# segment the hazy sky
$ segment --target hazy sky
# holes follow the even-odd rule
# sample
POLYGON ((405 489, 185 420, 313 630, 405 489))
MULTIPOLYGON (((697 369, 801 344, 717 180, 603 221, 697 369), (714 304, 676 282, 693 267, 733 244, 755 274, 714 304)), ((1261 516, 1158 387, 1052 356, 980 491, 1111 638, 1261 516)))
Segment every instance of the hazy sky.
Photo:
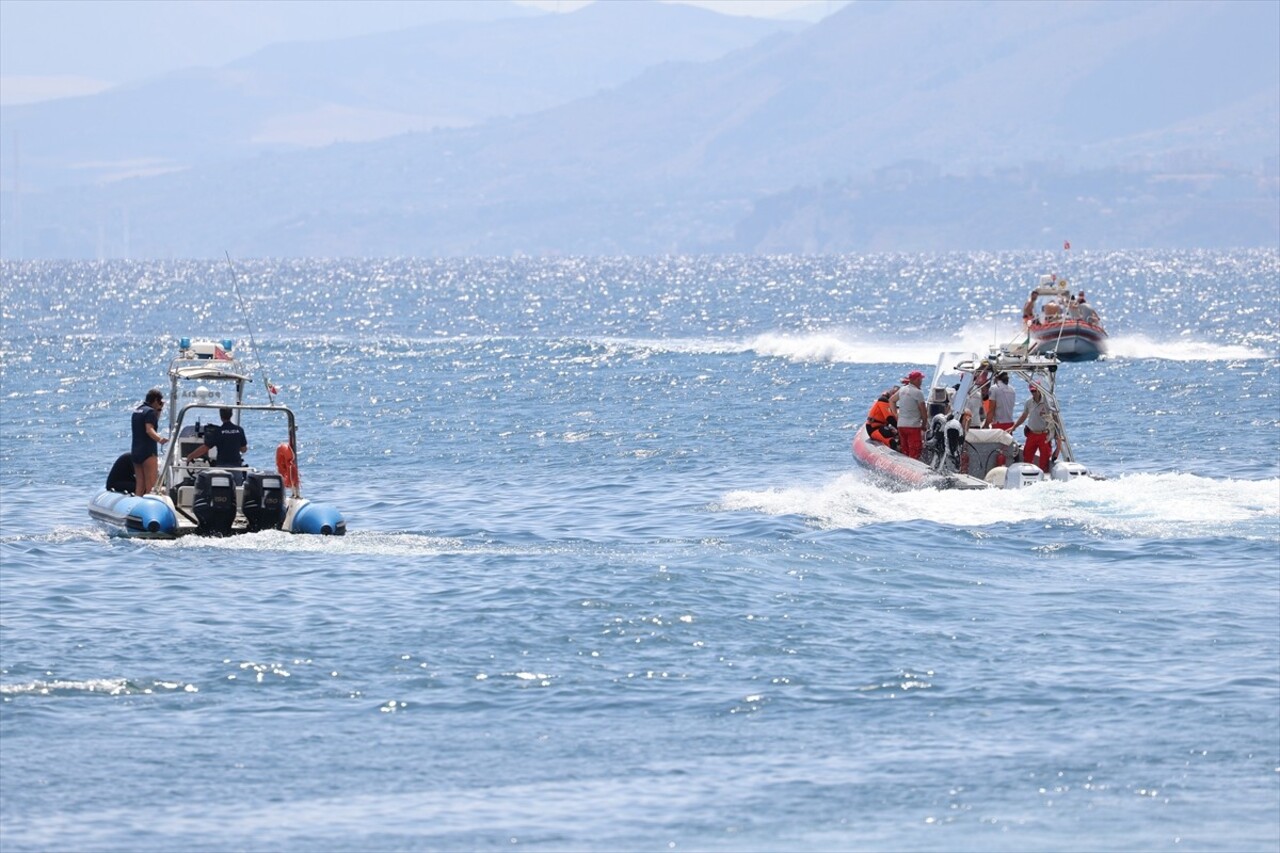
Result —
MULTIPOLYGON (((745 15, 761 17, 770 17, 786 14, 799 6, 804 6, 821 0, 660 0, 660 2, 673 2, 704 7, 724 14, 745 15)), ((591 0, 515 0, 523 5, 529 5, 553 11, 566 12, 587 5, 591 0)))
MULTIPOLYGON (((0 105, 10 105, 101 91, 112 86, 192 66, 221 66, 273 43, 294 40, 315 40, 407 28, 440 17, 437 6, 426 0, 238 0, 0 0, 0 105)), ((765 17, 828 14, 843 4, 843 0, 661 0, 699 6, 725 14, 765 17)), ((514 0, 518 4, 566 14, 587 5, 590 0, 514 0)))

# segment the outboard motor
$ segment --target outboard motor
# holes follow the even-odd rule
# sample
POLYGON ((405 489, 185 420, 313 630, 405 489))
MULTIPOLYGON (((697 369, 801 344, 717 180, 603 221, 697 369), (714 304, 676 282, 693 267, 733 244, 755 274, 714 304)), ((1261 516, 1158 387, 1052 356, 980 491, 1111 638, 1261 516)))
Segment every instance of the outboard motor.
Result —
POLYGON ((242 511, 248 523, 248 530, 254 532, 266 529, 279 529, 285 516, 285 492, 282 477, 277 474, 253 471, 246 474, 242 505, 242 511))
POLYGON ((230 534, 236 514, 236 503, 234 479, 230 471, 214 468, 200 471, 196 477, 193 511, 197 518, 200 532, 205 534, 219 536, 230 534))
POLYGON ((945 414, 936 414, 929 421, 924 440, 925 460, 938 467, 946 452, 946 425, 947 419, 945 414))
POLYGON ((1043 481, 1044 475, 1040 468, 1031 463, 1021 462, 1015 462, 1008 466, 1004 476, 1003 487, 1007 489, 1017 489, 1043 481))
POLYGON ((961 450, 964 444, 964 437, 962 425, 957 418, 951 417, 946 421, 944 429, 947 457, 951 462, 955 470, 960 471, 961 450))
POLYGON ((1088 470, 1083 464, 1076 462, 1071 462, 1060 460, 1054 463, 1051 470, 1051 479, 1055 481, 1069 481, 1084 476, 1088 476, 1088 470))

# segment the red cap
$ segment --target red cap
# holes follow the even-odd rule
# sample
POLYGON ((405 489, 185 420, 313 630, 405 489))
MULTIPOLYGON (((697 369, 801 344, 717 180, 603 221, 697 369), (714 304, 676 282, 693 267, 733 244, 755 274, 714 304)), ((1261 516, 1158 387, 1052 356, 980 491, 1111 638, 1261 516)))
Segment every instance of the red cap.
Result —
POLYGON ((916 370, 909 373, 906 378, 907 381, 914 381, 918 379, 922 380, 924 378, 924 374, 920 371, 916 370))

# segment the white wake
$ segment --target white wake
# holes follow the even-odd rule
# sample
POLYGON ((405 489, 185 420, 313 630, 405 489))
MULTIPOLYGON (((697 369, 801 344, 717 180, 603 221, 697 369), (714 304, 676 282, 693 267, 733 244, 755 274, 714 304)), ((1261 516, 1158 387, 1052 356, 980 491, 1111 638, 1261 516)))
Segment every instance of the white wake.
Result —
POLYGON ((799 515, 827 529, 854 529, 876 524, 921 521, 951 526, 976 528, 1039 520, 1065 520, 1093 532, 1162 539, 1231 535, 1280 539, 1280 479, 1256 481, 1207 478, 1189 474, 1135 474, 1107 480, 1082 479, 1067 483, 1045 483, 1022 490, 888 490, 856 471, 819 485, 728 492, 720 502, 719 509, 755 511, 770 515, 799 515))

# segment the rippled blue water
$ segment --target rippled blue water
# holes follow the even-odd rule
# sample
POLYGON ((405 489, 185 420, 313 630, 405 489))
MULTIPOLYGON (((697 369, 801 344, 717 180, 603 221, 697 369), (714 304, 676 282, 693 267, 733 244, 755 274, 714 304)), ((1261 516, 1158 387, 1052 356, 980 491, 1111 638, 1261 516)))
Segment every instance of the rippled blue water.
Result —
MULTIPOLYGON (((1277 850, 1280 831, 1280 255, 1261 253, 998 254, 814 258, 241 262, 235 268, 263 365, 300 417, 305 492, 344 510, 351 533, 340 540, 261 533, 223 541, 127 542, 92 528, 85 505, 126 443, 129 409, 161 377, 178 335, 249 338, 227 263, 3 264, 0 369, 0 845, 5 850, 333 849, 746 850, 1277 850), (1087 291, 1114 335, 1109 361, 1064 367, 1058 388, 1079 458, 1108 479, 1045 486, 1023 493, 887 492, 856 471, 847 445, 876 391, 944 351, 1011 339, 1024 294, 1041 271, 1060 272, 1087 291)), ((251 434, 250 463, 270 465, 273 439, 251 434)))

